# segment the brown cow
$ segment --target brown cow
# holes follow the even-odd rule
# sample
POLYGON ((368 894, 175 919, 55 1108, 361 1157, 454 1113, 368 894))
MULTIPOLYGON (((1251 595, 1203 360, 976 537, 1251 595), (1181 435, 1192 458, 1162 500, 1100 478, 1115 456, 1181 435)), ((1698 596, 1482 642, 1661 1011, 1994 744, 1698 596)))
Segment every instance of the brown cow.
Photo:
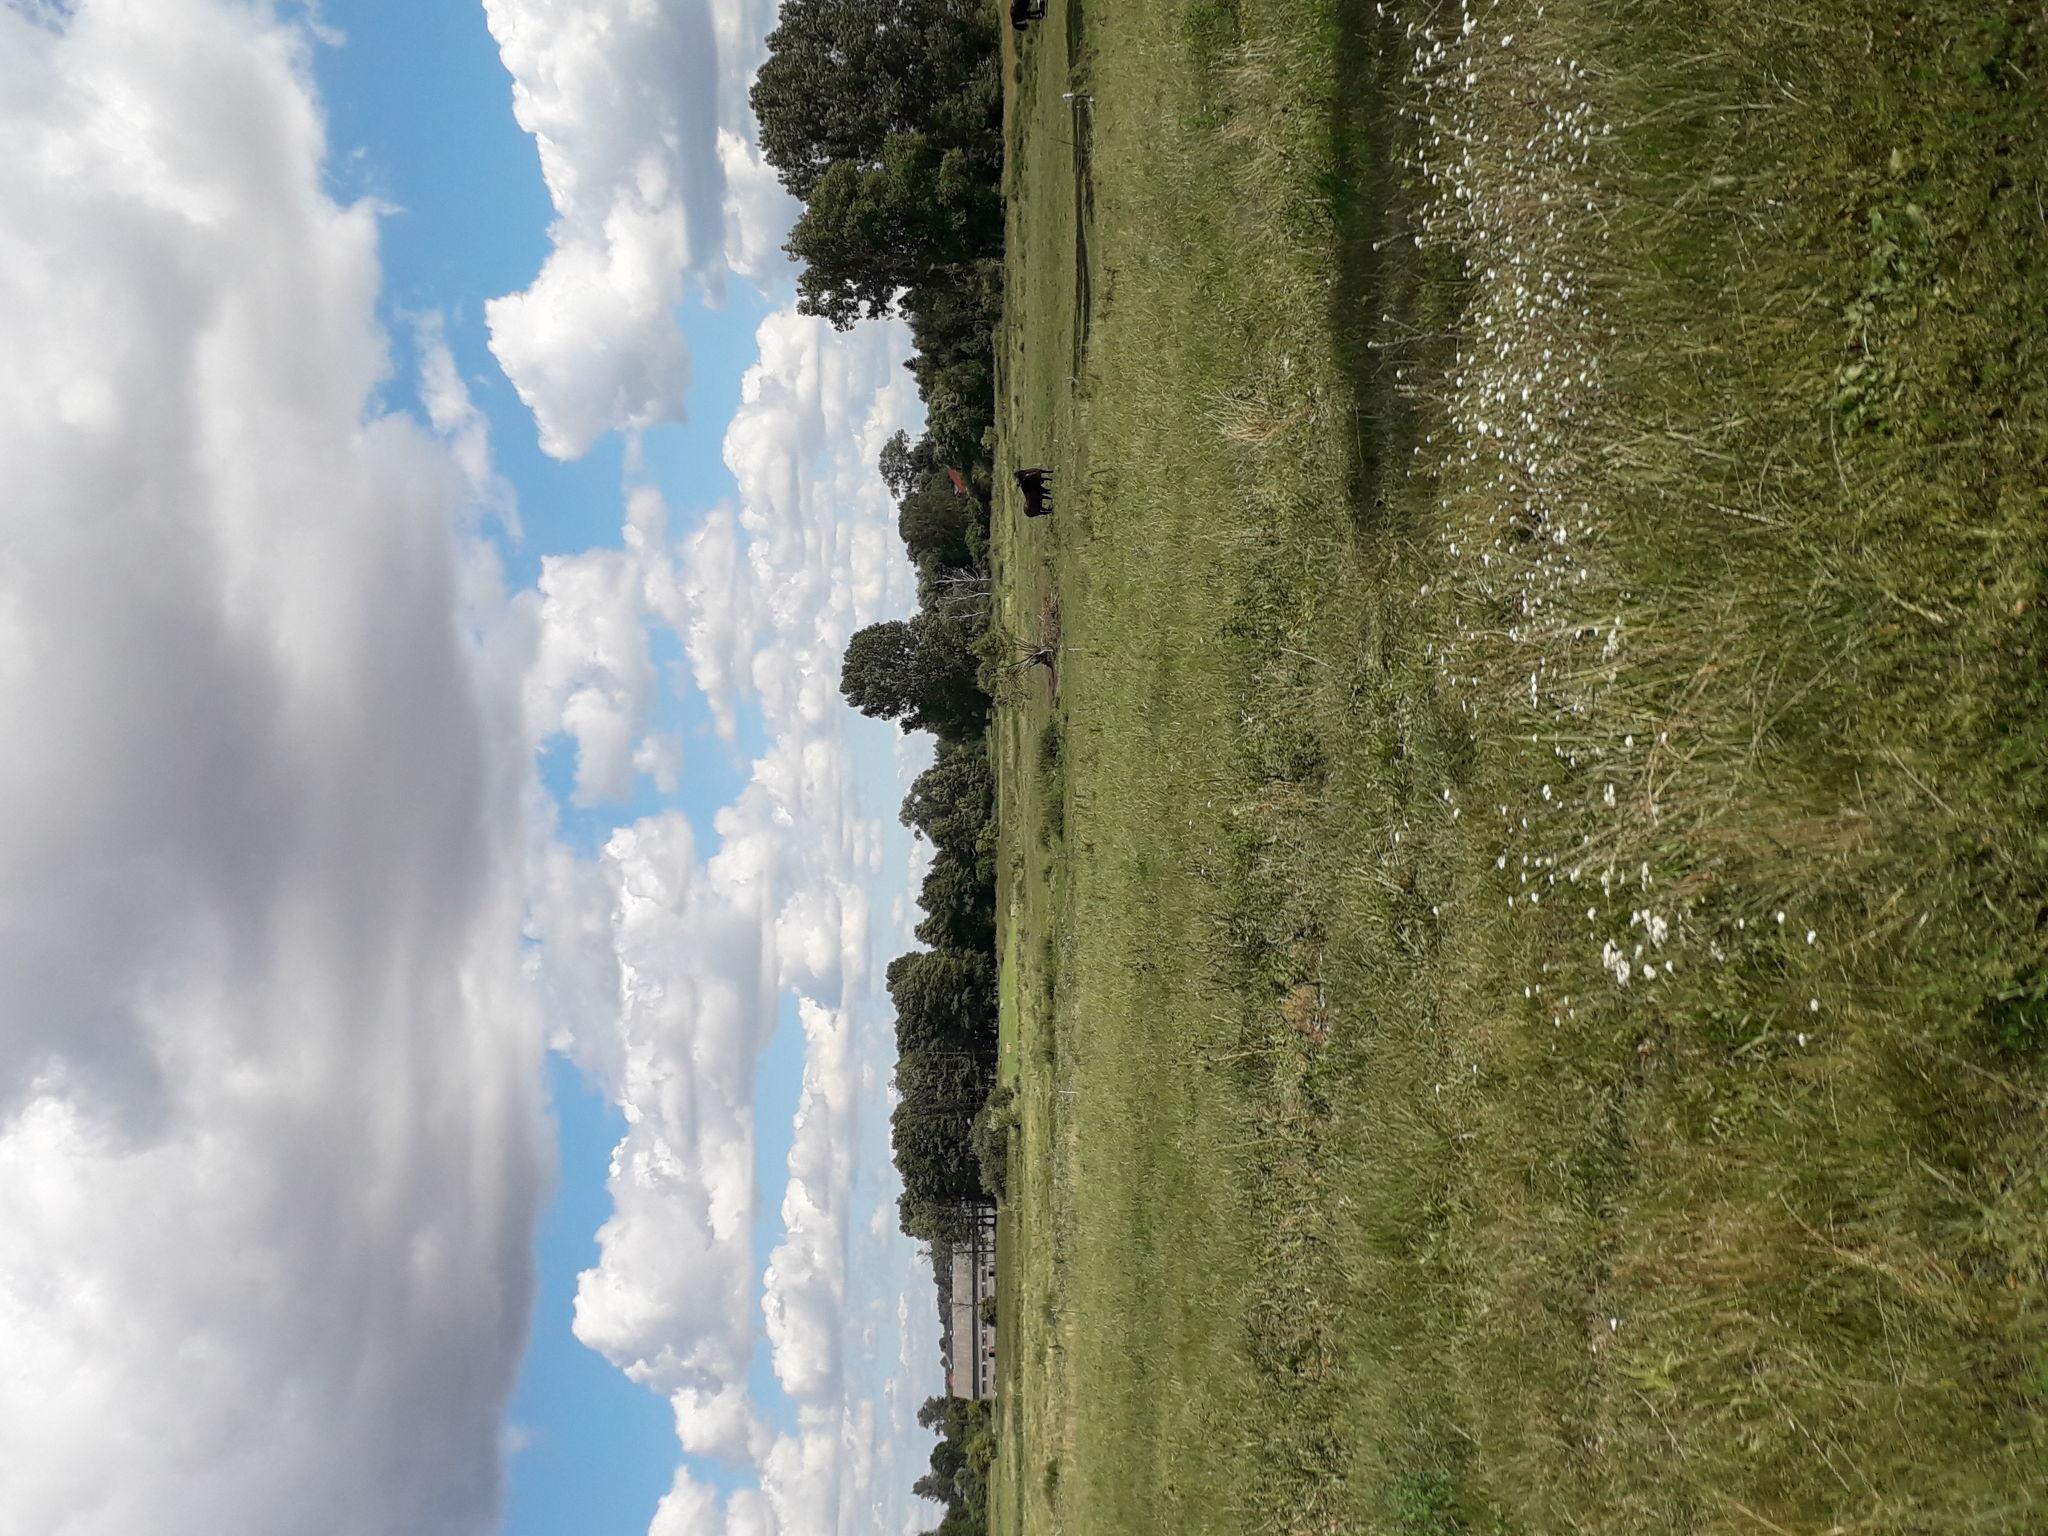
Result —
POLYGON ((1024 516, 1031 517, 1049 515, 1053 512, 1052 483, 1052 470, 1042 467, 1015 471, 1014 479, 1025 500, 1024 516))

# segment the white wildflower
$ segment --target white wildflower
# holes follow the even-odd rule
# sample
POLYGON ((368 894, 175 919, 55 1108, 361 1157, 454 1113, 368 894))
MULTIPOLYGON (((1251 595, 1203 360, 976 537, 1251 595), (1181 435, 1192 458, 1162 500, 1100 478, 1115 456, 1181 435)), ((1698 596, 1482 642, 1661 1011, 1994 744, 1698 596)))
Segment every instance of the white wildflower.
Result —
POLYGON ((1604 944, 1601 959, 1602 967, 1614 976, 1616 983, 1623 987, 1628 986, 1631 978, 1632 966, 1630 961, 1611 940, 1604 944))

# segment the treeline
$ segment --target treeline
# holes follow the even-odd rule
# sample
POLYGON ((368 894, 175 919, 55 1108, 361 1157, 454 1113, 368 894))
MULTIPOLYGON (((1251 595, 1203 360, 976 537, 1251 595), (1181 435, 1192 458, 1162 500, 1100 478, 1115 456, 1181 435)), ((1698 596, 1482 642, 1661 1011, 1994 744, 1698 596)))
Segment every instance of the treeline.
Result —
POLYGON ((920 1426, 937 1431, 939 1438, 932 1451, 929 1472, 914 1484, 914 1492, 941 1505, 945 1513, 929 1536, 984 1536, 988 1529, 987 1482, 994 1455, 993 1427, 987 1403, 935 1396, 925 1401, 918 1415, 920 1426))
POLYGON ((938 756, 907 795, 901 818, 932 846, 917 937, 924 948, 894 960, 886 976, 897 1016, 899 1102, 892 1118, 892 1145, 903 1185, 899 1216, 905 1233, 932 1245, 940 1268, 963 1202, 984 1192, 973 1132, 994 1081, 997 1012, 994 893, 994 785, 985 738, 991 708, 977 653, 988 623, 988 525, 994 452, 993 336, 1000 312, 1003 233, 1000 50, 996 8, 975 0, 787 0, 751 96, 766 157, 803 207, 785 249, 803 264, 798 307, 844 329, 861 319, 900 315, 908 324, 926 425, 917 441, 900 432, 883 448, 879 469, 898 504, 899 530, 918 573, 919 609, 910 619, 873 625, 852 636, 843 661, 842 692, 857 710, 938 736, 938 756))
POLYGON ((985 501, 993 409, 992 337, 1000 306, 1003 225, 1000 52, 994 7, 976 0, 786 0, 751 94, 765 156, 804 209, 784 248, 801 263, 798 307, 843 329, 861 318, 903 315, 913 336, 911 363, 927 412, 926 437, 895 455, 899 499, 923 489, 947 464, 966 471, 985 501))
POLYGON ((914 783, 903 809, 904 821, 928 838, 934 851, 921 898, 926 914, 915 932, 924 948, 896 958, 887 969, 887 985, 896 1011, 898 1104, 892 1114, 892 1145, 901 1180, 900 1217, 904 1232, 933 1245, 935 1269, 944 1265, 962 1202, 982 1194, 985 1183, 974 1151, 974 1130, 993 1086, 997 1033, 994 879, 994 784, 985 747, 979 739, 942 740, 937 759, 914 783))
POLYGON ((917 937, 926 948, 899 958, 887 970, 900 1051, 892 1142, 904 1189, 899 1216, 906 1233, 937 1246, 951 1240, 956 1207, 982 1190, 971 1133, 993 1081, 996 1017, 993 836, 994 788, 985 742, 990 702, 980 678, 976 647, 987 625, 987 541, 993 430, 992 340, 1000 301, 1002 239, 1000 54, 995 10, 983 0, 789 0, 751 95, 765 155, 804 207, 785 248, 803 264, 799 307, 840 327, 900 312, 912 330, 914 374, 927 411, 925 433, 914 442, 901 432, 884 448, 879 468, 899 506, 899 529, 918 572, 920 608, 910 619, 873 625, 852 637, 843 660, 842 691, 857 710, 938 736, 937 761, 915 781, 901 815, 934 849, 917 937))

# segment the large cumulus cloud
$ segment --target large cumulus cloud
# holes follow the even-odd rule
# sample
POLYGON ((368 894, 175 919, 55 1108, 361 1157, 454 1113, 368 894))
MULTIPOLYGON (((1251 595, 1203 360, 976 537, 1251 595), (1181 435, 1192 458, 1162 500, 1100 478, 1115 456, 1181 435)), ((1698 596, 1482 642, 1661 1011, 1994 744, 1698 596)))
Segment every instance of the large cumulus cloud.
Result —
POLYGON ((775 11, 769 0, 484 0, 490 27, 512 81, 515 115, 535 140, 556 216, 550 252, 531 286, 488 305, 492 350, 538 423, 542 447, 554 457, 576 458, 609 430, 636 431, 681 417, 690 380, 689 351, 673 317, 693 276, 704 294, 717 297, 728 270, 755 277, 769 271, 793 209, 753 144, 745 97, 775 11))
MULTIPOLYGON (((609 1175, 614 1212, 599 1234, 599 1261, 579 1282, 575 1327, 582 1340, 671 1402, 684 1458, 653 1529, 780 1533, 898 1528, 907 1510, 909 1473, 885 1488, 906 1425, 865 1401, 883 1378, 900 1378, 908 1316, 899 1310, 903 1240, 854 1216, 856 1205, 893 1200, 879 1100, 892 1045, 876 960, 905 945, 903 896, 914 869, 892 819, 921 750, 896 751, 890 728, 855 717, 837 698, 838 659, 851 629, 912 603, 911 575, 893 538, 893 506, 873 466, 884 438, 915 413, 900 327, 872 327, 845 337, 786 308, 765 319, 723 451, 740 496, 677 534, 663 500, 645 488, 631 495, 620 549, 567 558, 613 571, 618 622, 671 631, 724 734, 744 707, 757 711, 765 740, 740 791, 701 841, 679 813, 646 816, 616 830, 593 861, 553 856, 535 910, 546 915, 548 949, 582 959, 584 978, 610 1005, 572 1007, 571 1054, 607 1086, 628 1122, 609 1175), (756 1253, 755 1094, 760 1056, 789 998, 805 1041, 805 1064, 772 1252, 756 1253), (754 1338, 762 1332, 796 1428, 769 1430, 746 1390, 754 1338), (707 1456, 754 1475, 759 1486, 723 1497, 691 1467, 707 1456)), ((570 622, 551 600, 542 627, 570 622)))
POLYGON ((0 1530, 94 1536, 483 1531, 496 1517, 501 1412, 525 1333, 541 1143, 539 1035, 519 955, 527 761, 521 621, 497 603, 491 560, 460 533, 486 477, 474 431, 444 388, 453 447, 368 405, 385 369, 374 215, 322 192, 323 138, 298 35, 261 6, 198 0, 83 0, 74 7, 0 8, 0 342, 0 460, 9 471, 0 577, 0 703, 10 723, 0 791, 0 1325, 9 1364, 0 1374, 0 1530))

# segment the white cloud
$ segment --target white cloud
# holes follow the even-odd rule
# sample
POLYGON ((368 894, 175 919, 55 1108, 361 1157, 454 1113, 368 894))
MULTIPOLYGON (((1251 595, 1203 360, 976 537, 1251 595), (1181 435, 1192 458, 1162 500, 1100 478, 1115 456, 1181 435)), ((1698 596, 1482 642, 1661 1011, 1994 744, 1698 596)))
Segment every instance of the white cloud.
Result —
POLYGON ((488 423, 472 399, 447 342, 442 316, 435 312, 418 318, 414 337, 419 350, 420 398, 433 430, 447 443, 477 506, 497 519, 515 543, 521 536, 516 499, 510 485, 492 466, 488 423))
POLYGON ((687 1454, 739 1462, 763 1455, 770 1436, 756 1418, 742 1386, 729 1382, 713 1391, 686 1386, 670 1394, 679 1443, 687 1454))
POLYGON ((805 999, 799 1007, 807 1045, 804 1079, 788 1163, 789 1177, 781 1211, 787 1234, 771 1255, 763 1280, 762 1304, 775 1372, 785 1392, 800 1403, 823 1401, 840 1387, 840 1334, 846 1299, 847 1198, 854 1154, 852 1026, 848 1016, 805 999))
POLYGON ((709 514, 681 545, 679 579, 671 585, 664 616, 683 641, 696 685, 711 710, 720 735, 729 742, 736 734, 738 692, 750 673, 756 618, 752 610, 752 588, 742 564, 744 547, 735 514, 720 508, 709 514))
POLYGON ((793 208, 753 148, 746 96, 773 13, 772 3, 729 0, 484 0, 487 19, 513 83, 514 115, 534 138, 556 215, 550 253, 531 287, 487 306, 492 349, 537 421, 543 449, 558 458, 576 458, 607 430, 636 431, 682 417, 690 376, 689 352, 673 318, 693 277, 704 295, 716 301, 727 269, 758 279, 769 274, 793 208))
POLYGON ((664 421, 681 421, 691 374, 687 345, 670 317, 681 300, 689 237, 680 208, 625 204, 605 217, 593 232, 558 230, 558 242, 531 288, 486 304, 493 353, 536 419, 543 451, 558 459, 577 459, 607 430, 640 431, 664 421))
POLYGON ((684 1386, 714 1392, 741 1379, 750 1349, 751 1232, 754 1198, 751 1093, 755 1059, 773 1022, 761 957, 766 892, 734 878, 721 857, 699 865, 687 822, 672 812, 618 830, 604 849, 602 865, 612 894, 612 930, 621 978, 617 1047, 601 1052, 622 1064, 613 1092, 626 1114, 629 1130, 614 1155, 609 1186, 615 1209, 599 1233, 600 1262, 578 1282, 576 1335, 637 1380, 668 1394, 684 1386))
POLYGON ((632 760, 634 770, 652 780, 657 790, 664 795, 674 795, 680 786, 683 767, 683 747, 680 738, 672 733, 654 733, 642 739, 635 749, 632 760))
POLYGON ((550 1026, 549 1047, 568 1055, 586 1076, 601 1084, 615 1084, 624 1072, 618 1032, 614 1025, 620 1004, 622 976, 611 930, 612 899, 602 871, 594 862, 578 858, 550 837, 544 812, 531 815, 527 932, 535 943, 528 962, 550 1026))
MULTIPOLYGON (((894 1464, 902 1423, 878 1420, 857 1401, 911 1357, 892 1309, 904 1240, 867 1220, 865 1201, 894 1209, 884 1125, 862 1106, 861 1084, 886 1078, 890 1044, 876 958, 908 944, 899 920, 878 932, 872 913, 907 915, 903 885, 917 870, 912 854, 883 855, 902 788, 929 750, 904 750, 889 727, 854 716, 837 698, 838 657, 852 628, 911 605, 913 583, 893 536, 894 508, 873 466, 883 440, 915 410, 900 327, 869 327, 844 337, 787 309, 767 318, 724 448, 741 496, 672 541, 660 497, 632 494, 621 549, 604 556, 603 601, 571 603, 542 631, 538 729, 592 678, 640 674, 590 657, 626 654, 573 614, 601 608, 607 636, 645 624, 673 631, 723 734, 733 739, 740 710, 757 707, 766 740, 739 795, 714 816, 715 844, 705 850, 678 814, 645 818, 617 831, 591 865, 550 852, 536 919, 593 1001, 559 1007, 575 1023, 568 1049, 607 1086, 629 1124, 609 1177, 614 1209, 578 1293, 577 1335, 672 1403, 681 1453, 755 1469, 760 1489, 722 1499, 683 1468, 653 1528, 768 1532, 896 1527, 909 1487, 877 1489, 874 1467, 894 1464), (769 1255, 755 1252, 754 1102, 758 1063, 784 999, 794 996, 806 1041, 805 1067, 780 1211, 784 1233, 769 1255), (776 1378, 799 1412, 796 1433, 768 1435, 745 1391, 752 1339, 764 1325, 776 1378), (858 1383, 846 1376, 849 1337, 863 1364, 858 1383), (864 1348, 871 1331, 893 1346, 864 1348)), ((645 688, 614 688, 622 723, 640 720, 645 688)), ((584 752, 633 736, 625 723, 584 752)))
POLYGON ((723 457, 741 492, 737 518, 712 517, 685 550, 684 609, 674 617, 699 684, 722 721, 730 717, 734 689, 750 685, 770 722, 832 736, 844 707, 838 696, 838 661, 847 635, 863 624, 913 605, 914 585, 894 532, 894 506, 875 468, 883 441, 916 412, 913 382, 900 366, 908 339, 900 325, 873 325, 844 335, 788 306, 764 318, 756 334, 760 357, 742 379, 742 402, 726 431, 723 457))
POLYGON ((721 128, 716 138, 718 157, 725 184, 724 202, 725 261, 733 271, 763 285, 791 269, 792 261, 781 248, 800 206, 791 198, 753 140, 729 128, 721 128))
POLYGON ((0 1178, 1 1530, 86 1536, 317 1529, 333 1534, 484 1531, 496 1519, 503 1413, 526 1326, 544 1131, 538 1099, 540 1030, 518 953, 529 766, 517 679, 525 631, 496 594, 493 561, 460 539, 488 470, 449 391, 451 450, 404 420, 366 415, 386 365, 373 212, 329 202, 302 38, 259 7, 196 0, 86 0, 67 15, 0 9, 0 199, 9 210, 0 248, 0 457, 10 479, 0 590, 0 705, 17 725, 0 769, 0 1178))
POLYGON ((580 805, 623 800, 632 792, 637 742, 651 704, 656 678, 643 623, 642 570, 633 550, 596 548, 543 559, 538 585, 541 596, 539 657, 526 683, 530 732, 536 743, 559 731, 571 736, 578 750, 574 797, 580 805))
POLYGON ((739 1489, 722 1505, 715 1489, 694 1479, 687 1469, 679 1469, 669 1492, 663 1497, 650 1527, 649 1536, 777 1536, 776 1518, 765 1497, 758 1490, 739 1489))

